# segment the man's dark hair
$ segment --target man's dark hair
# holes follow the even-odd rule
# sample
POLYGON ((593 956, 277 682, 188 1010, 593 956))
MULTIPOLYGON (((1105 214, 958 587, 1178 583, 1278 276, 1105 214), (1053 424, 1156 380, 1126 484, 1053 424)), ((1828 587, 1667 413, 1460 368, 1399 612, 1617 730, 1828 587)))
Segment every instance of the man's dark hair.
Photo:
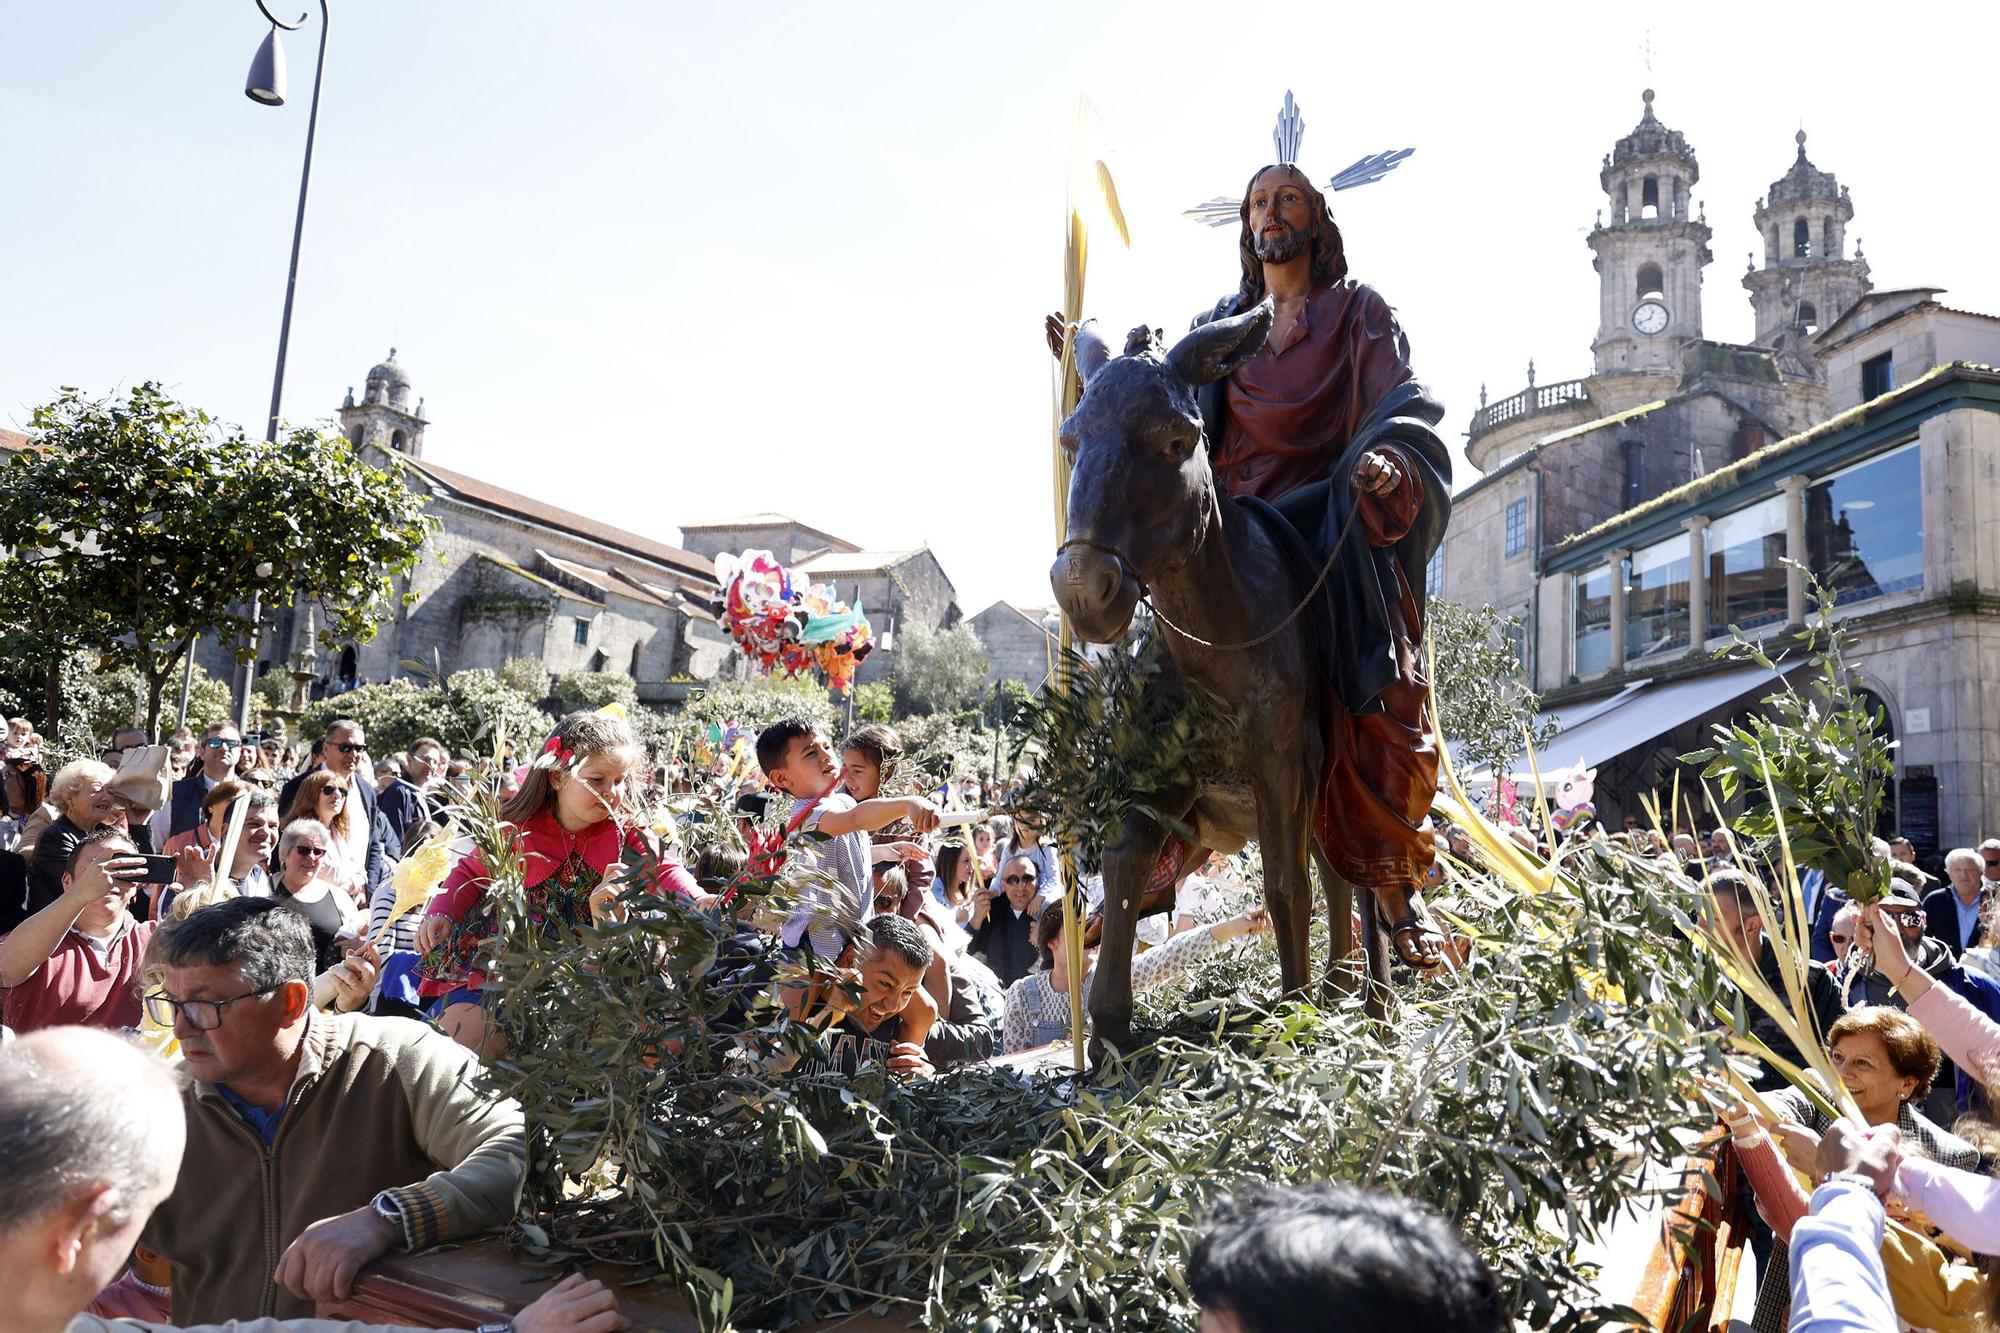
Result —
POLYGON ((1718 901, 1727 901, 1741 921, 1763 916, 1763 906, 1748 876, 1738 868, 1723 868, 1709 872, 1707 882, 1718 901))
POLYGON ((76 875, 78 865, 86 849, 114 841, 122 842, 133 848, 133 854, 137 854, 137 844, 126 830, 108 826, 100 826, 89 833, 72 849, 65 863, 65 876, 76 875))
POLYGON ((812 722, 797 716, 790 716, 772 723, 761 731, 756 741, 756 753, 760 767, 767 776, 784 762, 788 749, 793 741, 802 737, 809 738, 817 734, 812 722))
POLYGON ((148 961, 167 967, 238 966, 244 984, 259 992, 293 980, 312 983, 317 952, 311 930, 303 916, 275 899, 238 897, 197 910, 183 920, 163 927, 152 945, 148 961))
POLYGON ((929 968, 934 956, 931 944, 915 923, 899 915, 879 915, 868 919, 863 928, 865 936, 864 947, 870 958, 886 952, 892 954, 908 967, 921 972, 929 968))
POLYGON ((1248 181, 1242 195, 1239 251, 1242 273, 1235 313, 1245 313, 1264 299, 1265 289, 1262 262, 1256 255, 1256 239, 1251 230, 1249 200, 1259 177, 1271 170, 1284 170, 1307 197, 1312 216, 1309 232, 1312 286, 1315 290, 1344 278, 1348 271, 1342 239, 1325 196, 1297 166, 1289 164, 1261 167, 1248 181))
POLYGON ((1232 1316, 1244 1333, 1287 1333, 1330 1325, 1411 1333, 1501 1333, 1510 1327, 1493 1274, 1441 1215, 1395 1195, 1322 1184, 1247 1191, 1219 1200, 1205 1219, 1185 1272, 1189 1287, 1203 1308, 1232 1316))
POLYGON ((411 743, 406 752, 413 754, 418 750, 428 746, 440 749, 449 760, 450 752, 441 740, 431 736, 422 736, 411 743))

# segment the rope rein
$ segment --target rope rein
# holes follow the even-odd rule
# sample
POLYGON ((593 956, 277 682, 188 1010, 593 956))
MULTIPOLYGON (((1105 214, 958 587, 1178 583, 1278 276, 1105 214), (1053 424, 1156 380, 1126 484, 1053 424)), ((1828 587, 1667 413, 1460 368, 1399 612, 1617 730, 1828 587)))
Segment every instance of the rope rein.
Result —
POLYGON ((1247 650, 1266 643, 1291 626, 1314 601, 1330 574, 1360 513, 1361 506, 1357 498, 1314 582, 1299 603, 1276 626, 1252 639, 1231 643, 1217 643, 1202 638, 1175 624, 1159 607, 1135 563, 1116 547, 1086 539, 1065 540, 1058 549, 1059 555, 1073 547, 1097 550, 1110 555, 1139 583, 1142 600, 1159 622, 1172 632, 1195 646, 1212 651, 1226 652, 1247 650))

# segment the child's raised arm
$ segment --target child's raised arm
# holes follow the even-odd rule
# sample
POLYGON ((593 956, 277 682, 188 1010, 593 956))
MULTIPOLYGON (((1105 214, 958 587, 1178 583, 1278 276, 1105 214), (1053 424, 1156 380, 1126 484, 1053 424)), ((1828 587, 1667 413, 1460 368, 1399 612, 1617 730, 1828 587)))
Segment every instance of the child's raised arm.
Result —
POLYGON ((829 836, 839 836, 853 832, 871 832, 906 818, 918 833, 929 832, 938 826, 938 807, 923 796, 905 797, 879 797, 857 803, 852 809, 821 812, 814 824, 818 831, 829 836))

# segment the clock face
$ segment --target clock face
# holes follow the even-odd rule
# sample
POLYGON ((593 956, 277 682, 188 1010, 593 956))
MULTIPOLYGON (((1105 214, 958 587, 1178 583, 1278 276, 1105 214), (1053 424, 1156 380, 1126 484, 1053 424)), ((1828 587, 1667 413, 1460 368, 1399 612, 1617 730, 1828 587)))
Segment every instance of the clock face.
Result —
POLYGON ((1656 301, 1649 300, 1639 304, 1633 311, 1632 322, 1636 330, 1645 335, 1657 335, 1666 329, 1670 321, 1669 312, 1664 305, 1656 301))

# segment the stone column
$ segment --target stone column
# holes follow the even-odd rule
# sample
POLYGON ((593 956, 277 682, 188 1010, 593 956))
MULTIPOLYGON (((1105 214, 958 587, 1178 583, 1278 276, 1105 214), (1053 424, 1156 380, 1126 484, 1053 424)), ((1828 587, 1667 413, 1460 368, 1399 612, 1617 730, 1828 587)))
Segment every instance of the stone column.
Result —
POLYGON ((1787 610, 1787 625, 1802 625, 1805 617, 1805 580, 1803 566, 1807 558, 1805 522, 1804 493, 1811 479, 1803 475, 1794 475, 1783 479, 1777 484, 1785 497, 1786 525, 1786 551, 1788 559, 1794 563, 1786 568, 1787 610))
POLYGON ((1682 524, 1689 534, 1689 585, 1690 655, 1700 656, 1705 653, 1708 613, 1708 569, 1705 550, 1705 536, 1710 520, 1707 515, 1695 515, 1682 524))
POLYGON ((1627 622, 1626 593, 1627 574, 1626 561, 1630 554, 1630 550, 1614 550, 1609 555, 1609 564, 1611 597, 1610 606, 1610 670, 1615 673, 1624 670, 1626 657, 1626 626, 1627 622))

